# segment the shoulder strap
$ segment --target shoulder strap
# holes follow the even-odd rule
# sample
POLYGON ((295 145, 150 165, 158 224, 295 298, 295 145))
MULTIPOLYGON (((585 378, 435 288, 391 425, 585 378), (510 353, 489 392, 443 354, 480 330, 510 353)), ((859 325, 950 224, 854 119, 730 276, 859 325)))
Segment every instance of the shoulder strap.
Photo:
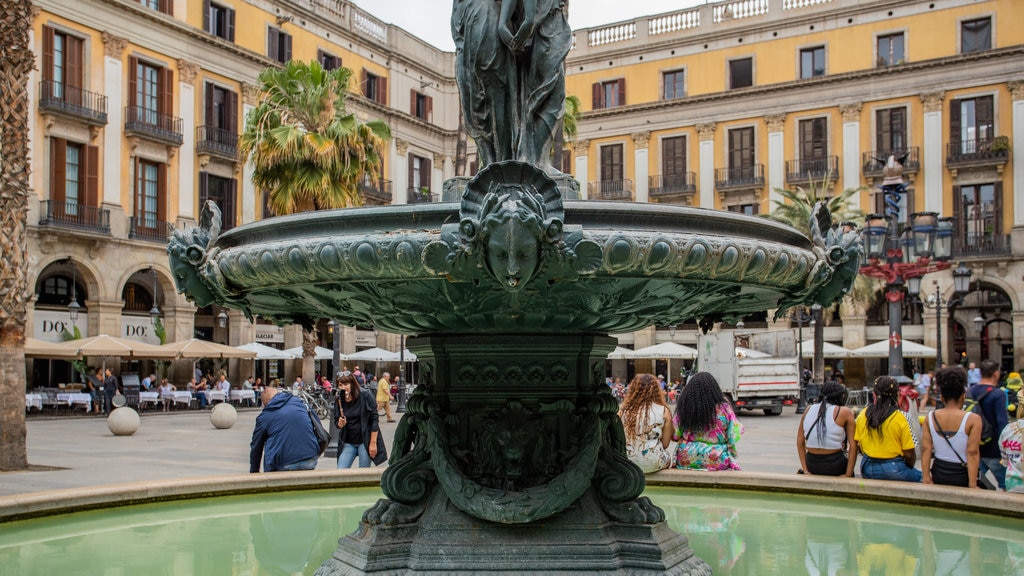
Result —
MULTIPOLYGON (((811 429, 806 430, 805 435, 805 441, 808 440, 810 435, 814 428, 818 424, 819 419, 817 418, 818 414, 816 414, 816 417, 810 428, 811 429)), ((818 404, 818 408, 819 414, 822 409, 827 408, 827 406, 825 403, 820 403, 822 404, 818 404)))
POLYGON ((966 466, 966 462, 964 460, 956 450, 951 443, 949 438, 943 430, 936 417, 934 411, 930 415, 933 423, 940 436, 944 438, 951 449, 960 461, 962 465, 966 466))

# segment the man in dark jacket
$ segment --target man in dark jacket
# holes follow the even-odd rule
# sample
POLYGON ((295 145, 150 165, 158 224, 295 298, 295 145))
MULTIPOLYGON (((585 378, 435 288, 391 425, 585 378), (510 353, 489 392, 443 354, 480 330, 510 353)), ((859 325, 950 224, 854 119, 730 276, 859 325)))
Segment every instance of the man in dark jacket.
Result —
POLYGON ((987 471, 991 470, 997 481, 999 490, 1005 490, 1005 481, 1006 467, 1002 464, 998 439, 1002 430, 1008 424, 1008 414, 1006 408, 1006 395, 998 386, 1000 371, 999 364, 992 360, 986 359, 981 361, 980 366, 981 381, 971 386, 969 391, 970 397, 978 401, 985 418, 992 425, 994 439, 982 445, 980 449, 980 464, 979 477, 984 476, 987 471))
POLYGON ((315 469, 320 452, 318 440, 313 430, 311 421, 305 405, 300 398, 272 387, 267 387, 261 395, 264 409, 257 417, 251 443, 250 458, 250 473, 260 472, 260 461, 262 457, 264 472, 315 469))

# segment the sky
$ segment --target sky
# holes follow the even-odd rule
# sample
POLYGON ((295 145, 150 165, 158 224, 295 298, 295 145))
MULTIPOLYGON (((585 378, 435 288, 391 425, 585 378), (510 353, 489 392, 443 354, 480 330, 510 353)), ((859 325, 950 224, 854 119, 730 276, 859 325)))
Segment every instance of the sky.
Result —
MULTIPOLYGON (((453 0, 353 0, 354 4, 382 21, 401 27, 416 36, 444 50, 453 51, 454 45, 451 38, 449 22, 453 0)), ((704 0, 570 0, 569 24, 574 29, 590 27, 624 20, 640 16, 672 11, 701 4, 704 0)))

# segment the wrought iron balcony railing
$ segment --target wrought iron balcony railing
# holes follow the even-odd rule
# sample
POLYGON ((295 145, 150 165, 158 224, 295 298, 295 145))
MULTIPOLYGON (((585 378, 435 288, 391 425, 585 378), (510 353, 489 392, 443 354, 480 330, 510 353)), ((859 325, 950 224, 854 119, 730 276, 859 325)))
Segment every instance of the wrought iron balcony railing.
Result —
POLYGON ((139 218, 133 216, 129 218, 129 238, 148 241, 163 243, 167 242, 174 228, 172 223, 153 219, 139 218))
POLYGON ((902 163, 905 174, 916 173, 920 170, 919 151, 919 147, 914 146, 908 148, 888 150, 881 150, 865 152, 862 155, 862 171, 864 176, 869 177, 873 177, 880 176, 887 161, 890 156, 894 156, 898 162, 903 157, 902 163))
POLYGON ((421 204, 434 202, 438 201, 437 195, 432 194, 428 188, 423 188, 409 187, 407 193, 407 204, 421 204))
POLYGON ((73 229, 106 234, 110 234, 110 211, 102 208, 82 205, 75 201, 64 201, 42 200, 40 204, 40 216, 39 225, 73 229))
POLYGON ((92 92, 51 80, 45 80, 40 82, 39 108, 41 112, 52 112, 77 119, 91 125, 104 125, 108 123, 107 110, 107 96, 92 92))
POLYGON ((715 190, 732 189, 757 188, 764 187, 765 183, 764 170, 764 164, 754 164, 754 165, 715 169, 715 190))
POLYGON ((377 180, 365 179, 359 183, 358 188, 364 199, 380 204, 390 204, 392 201, 392 181, 382 178, 377 180))
POLYGON ((1002 234, 990 234, 968 235, 962 234, 953 236, 953 259, 961 258, 965 259, 976 258, 982 258, 992 256, 1005 256, 1011 254, 1011 244, 1010 235, 1002 234))
POLYGON ((652 198, 666 198, 686 196, 696 193, 696 173, 691 171, 680 174, 666 175, 655 175, 649 177, 649 196, 652 198))
POLYGON ((125 132, 171 145, 180 146, 183 142, 182 119, 139 106, 126 106, 125 111, 125 132))
POLYGON ((832 156, 799 159, 786 161, 786 177, 787 183, 807 183, 828 181, 837 181, 839 176, 839 169, 838 156, 832 156))
POLYGON ((588 184, 588 198, 596 200, 632 200, 634 188, 632 179, 623 179, 621 180, 605 180, 588 184))
POLYGON ((1007 161, 1010 149, 1009 138, 1005 136, 1000 136, 994 138, 953 141, 947 144, 947 167, 954 168, 971 166, 1002 165, 1007 161))
POLYGON ((199 154, 210 154, 234 161, 238 159, 238 134, 224 129, 209 125, 203 125, 196 128, 196 152, 199 154))

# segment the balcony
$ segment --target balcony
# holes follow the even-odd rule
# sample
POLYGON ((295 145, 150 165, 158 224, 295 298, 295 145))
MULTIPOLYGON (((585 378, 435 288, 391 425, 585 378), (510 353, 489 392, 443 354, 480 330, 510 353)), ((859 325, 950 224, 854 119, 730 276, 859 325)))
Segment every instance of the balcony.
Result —
POLYGON ((808 184, 838 181, 839 171, 838 156, 833 156, 820 157, 792 160, 786 161, 786 180, 788 184, 808 184))
POLYGON ((715 186, 716 190, 750 189, 757 188, 763 188, 765 184, 764 171, 764 164, 754 164, 756 165, 733 167, 735 168, 715 168, 715 186))
POLYGON ((161 113, 139 106, 127 106, 125 110, 125 134, 137 136, 169 145, 180 146, 183 142, 182 119, 161 113))
POLYGON ((953 242, 952 259, 963 259, 1010 256, 1011 252, 1011 244, 1010 235, 1000 234, 986 234, 982 235, 954 235, 953 242))
POLYGON ((196 127, 196 152, 201 155, 206 154, 216 156, 233 162, 238 160, 238 135, 231 131, 209 125, 204 125, 196 127))
POLYGON ((106 234, 110 234, 110 211, 102 208, 82 205, 75 201, 62 201, 43 200, 40 204, 40 216, 39 225, 43 226, 69 229, 106 234))
POLYGON ((375 181, 371 179, 365 178, 358 183, 358 189, 365 200, 370 201, 371 204, 384 205, 389 205, 392 201, 392 181, 382 178, 375 181))
POLYGON ((629 179, 621 180, 610 180, 588 183, 588 198, 594 200, 620 200, 631 201, 633 198, 633 181, 629 179))
POLYGON ((156 220, 140 219, 134 216, 129 218, 129 229, 128 238, 161 243, 167 243, 168 239, 173 231, 173 224, 167 222, 156 220))
POLYGON ((905 176, 915 174, 920 171, 919 148, 915 146, 907 148, 890 150, 869 151, 862 154, 862 173, 867 178, 881 177, 884 167, 890 155, 895 157, 898 162, 903 157, 902 163, 905 176))
POLYGON ((649 197, 652 199, 665 200, 691 200, 696 191, 696 174, 692 171, 681 174, 677 174, 665 176, 661 175, 649 176, 649 197))
POLYGON ((407 193, 407 204, 425 204, 439 201, 438 197, 430 192, 429 188, 421 187, 423 188, 409 187, 407 193))
POLYGON ((95 126, 102 126, 107 124, 107 97, 103 95, 49 80, 44 80, 39 83, 40 90, 39 107, 41 113, 54 113, 95 126))
POLYGON ((1001 172, 1002 168, 1007 162, 1010 150, 1009 138, 1005 136, 993 137, 995 138, 953 141, 947 144, 947 153, 946 160, 947 168, 955 173, 958 169, 983 167, 995 167, 1001 172))

